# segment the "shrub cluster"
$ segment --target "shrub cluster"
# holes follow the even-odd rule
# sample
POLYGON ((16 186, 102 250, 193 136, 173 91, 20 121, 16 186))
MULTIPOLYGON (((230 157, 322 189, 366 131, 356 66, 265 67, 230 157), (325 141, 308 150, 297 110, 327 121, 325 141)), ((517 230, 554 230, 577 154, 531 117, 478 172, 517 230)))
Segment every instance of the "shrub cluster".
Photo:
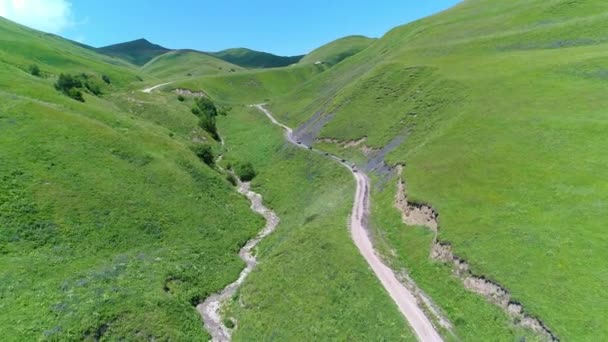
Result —
POLYGON ((215 157, 213 153, 212 147, 208 144, 201 144, 194 146, 192 149, 199 159, 200 159, 206 164, 210 166, 212 166, 213 165, 215 161, 215 157))
POLYGON ((213 101, 206 97, 200 97, 196 99, 192 109, 193 114, 199 117, 199 126, 206 131, 216 140, 220 140, 216 125, 216 118, 219 112, 213 101))
POLYGON ((84 98, 82 92, 83 88, 92 94, 98 96, 102 94, 101 88, 94 76, 91 76, 84 73, 77 75, 64 74, 62 73, 55 84, 55 88, 68 96, 80 102, 84 102, 84 98))
POLYGON ((34 76, 39 77, 41 76, 41 72, 39 67, 37 65, 33 64, 34 65, 30 65, 29 70, 30 74, 34 76))

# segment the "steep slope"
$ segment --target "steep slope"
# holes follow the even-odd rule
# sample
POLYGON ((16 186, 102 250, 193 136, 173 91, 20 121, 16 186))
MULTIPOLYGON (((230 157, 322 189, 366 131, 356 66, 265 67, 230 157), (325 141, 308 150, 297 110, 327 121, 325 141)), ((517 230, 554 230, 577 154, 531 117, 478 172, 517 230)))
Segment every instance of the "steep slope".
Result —
POLYGON ((197 51, 189 50, 179 50, 166 53, 155 58, 142 67, 142 71, 155 77, 163 79, 173 77, 194 77, 207 75, 224 74, 235 72, 243 70, 241 67, 224 61, 214 57, 197 51))
POLYGON ((167 53, 172 50, 152 43, 144 39, 139 39, 133 41, 111 45, 99 48, 96 50, 102 53, 111 56, 123 59, 135 65, 142 66, 157 56, 167 53))
POLYGON ((307 64, 319 62, 325 63, 330 65, 334 65, 349 57, 350 57, 360 52, 370 46, 375 40, 364 36, 348 36, 329 43, 311 52, 298 63, 307 64))
POLYGON ((239 247, 262 227, 262 220, 251 212, 247 203, 218 172, 202 163, 189 148, 199 140, 215 145, 207 134, 198 128, 189 103, 182 104, 173 96, 143 94, 131 90, 138 87, 137 70, 123 64, 113 65, 111 59, 61 39, 1 20, 0 27, 0 220, 0 330, 5 341, 40 340, 151 340, 202 340, 207 337, 193 306, 237 277, 244 264, 237 256, 239 247), (83 88, 84 104, 56 91, 53 86, 59 73, 109 75, 111 83, 103 86, 98 97, 83 88), (28 64, 39 63, 41 74, 37 77, 26 72, 28 64))
MULTIPOLYGON (((390 163, 405 163, 409 197, 415 202, 431 204, 440 214, 439 242, 450 244, 457 257, 468 262, 473 272, 501 285, 509 292, 514 303, 521 303, 530 315, 540 318, 557 337, 566 340, 591 340, 608 336, 608 330, 601 324, 608 311, 608 297, 599 294, 607 279, 604 221, 600 203, 608 201, 601 165, 608 163, 602 150, 607 142, 603 132, 608 122, 603 110, 608 105, 605 95, 606 48, 608 4, 602 1, 503 1, 471 0, 435 16, 395 29, 364 51, 308 81, 288 96, 274 100, 271 107, 293 126, 307 121, 315 112, 333 114, 333 118, 320 132, 319 137, 347 142, 365 138, 366 151, 385 146, 399 136, 406 136, 405 142, 387 156, 390 163)), ((407 256, 414 241, 425 246, 432 243, 433 236, 422 231, 395 233, 388 224, 396 224, 391 210, 380 213, 378 234, 390 230, 390 236, 404 240, 387 242, 403 253, 400 263, 414 270, 413 279, 420 280, 435 297, 448 299, 444 308, 455 323, 457 332, 462 335, 473 334, 474 325, 465 318, 475 317, 479 303, 450 299, 455 287, 430 276, 442 274, 449 278, 451 272, 437 272, 437 264, 427 259, 407 256), (464 311, 471 314, 459 320, 464 311)), ((390 204, 396 187, 384 188, 378 200, 390 204)))
POLYGON ((210 53, 212 55, 227 62, 238 65, 245 68, 271 68, 288 66, 297 63, 304 56, 293 56, 289 57, 279 56, 264 52, 261 52, 244 48, 235 48, 221 51, 220 52, 210 53))
POLYGON ((104 74, 110 77, 113 82, 119 85, 125 85, 138 80, 137 71, 130 68, 127 63, 100 54, 90 49, 77 45, 72 42, 54 35, 41 32, 22 26, 0 17, 0 39, 2 43, 0 50, 0 61, 27 72, 30 66, 34 64, 38 65, 41 70, 41 77, 45 77, 62 72, 71 72, 75 73, 93 70, 100 74, 104 74))

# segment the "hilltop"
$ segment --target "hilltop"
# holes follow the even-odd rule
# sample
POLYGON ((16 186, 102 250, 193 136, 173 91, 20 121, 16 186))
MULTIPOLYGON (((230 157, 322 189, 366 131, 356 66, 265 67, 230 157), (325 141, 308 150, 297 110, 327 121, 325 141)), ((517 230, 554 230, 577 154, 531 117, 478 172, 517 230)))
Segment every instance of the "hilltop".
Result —
POLYGON ((303 56, 295 56, 287 57, 279 56, 264 52, 261 52, 244 48, 236 48, 224 50, 219 52, 211 53, 211 55, 226 61, 240 66, 246 68, 271 68, 288 66, 296 63, 301 60, 303 56))
POLYGON ((348 36, 329 43, 309 53, 300 60, 300 63, 311 63, 322 62, 330 65, 334 65, 349 57, 355 55, 370 46, 375 40, 375 39, 362 36, 348 36))
POLYGON ((172 50, 152 43, 147 40, 142 38, 133 41, 111 45, 103 47, 97 49, 99 52, 125 60, 135 65, 142 66, 154 58, 172 50))

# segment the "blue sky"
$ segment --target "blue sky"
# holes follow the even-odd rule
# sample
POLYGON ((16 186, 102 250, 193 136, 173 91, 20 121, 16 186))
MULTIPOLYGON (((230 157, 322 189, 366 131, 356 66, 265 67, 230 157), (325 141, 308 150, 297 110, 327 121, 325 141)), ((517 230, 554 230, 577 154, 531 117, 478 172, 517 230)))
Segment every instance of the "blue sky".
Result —
POLYGON ((319 0, 292 1, 264 0, 184 0, 180 1, 152 0, 0 0, 0 14, 18 22, 67 37, 96 47, 140 38, 144 38, 170 48, 191 48, 207 51, 215 51, 232 47, 246 47, 282 55, 304 54, 317 47, 335 39, 352 34, 360 34, 378 38, 392 28, 456 5, 457 0, 319 0))

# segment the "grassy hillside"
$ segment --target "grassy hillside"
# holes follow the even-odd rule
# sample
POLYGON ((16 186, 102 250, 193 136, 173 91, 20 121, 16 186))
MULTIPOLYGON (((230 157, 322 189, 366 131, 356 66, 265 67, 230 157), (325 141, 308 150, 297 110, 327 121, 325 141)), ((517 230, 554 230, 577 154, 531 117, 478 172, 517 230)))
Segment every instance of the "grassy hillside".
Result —
POLYGON ((245 68, 272 68, 288 66, 297 63, 304 56, 293 56, 287 57, 274 55, 269 53, 256 51, 244 48, 235 48, 221 51, 220 52, 210 53, 212 55, 227 62, 238 65, 245 68))
MULTIPOLYGON (((440 239, 453 245, 456 254, 470 262, 474 271, 505 286, 532 315, 537 316, 559 337, 565 340, 588 340, 608 337, 608 330, 601 324, 608 311, 608 298, 598 295, 607 279, 603 209, 607 185, 600 168, 608 162, 601 150, 606 143, 604 128, 608 121, 603 109, 608 105, 605 95, 607 31, 604 21, 608 15, 608 4, 603 1, 504 1, 470 0, 440 14, 394 30, 362 52, 308 81, 289 95, 275 101, 271 107, 293 126, 319 111, 336 114, 320 136, 345 140, 367 137, 367 145, 382 147, 397 135, 407 133, 407 140, 389 156, 390 161, 408 164, 406 172, 411 197, 418 201, 432 204, 441 214, 440 239)), ((395 246, 410 243, 418 237, 404 233, 392 234, 395 246)), ((447 286, 431 290, 438 298, 454 291, 447 286)), ((418 268, 428 275, 436 265, 419 261, 418 268)))
POLYGON ((157 78, 164 79, 175 77, 183 78, 188 77, 194 77, 207 75, 224 74, 244 70, 241 67, 224 61, 206 54, 195 51, 187 50, 180 50, 166 53, 155 58, 142 67, 142 71, 157 78))
POLYGON ((152 43, 144 39, 139 39, 133 41, 102 47, 97 49, 100 53, 119 58, 127 61, 135 65, 142 66, 157 56, 167 53, 171 50, 152 43))
POLYGON ((353 244, 346 226, 347 218, 351 211, 354 188, 352 177, 344 168, 319 155, 293 147, 284 140, 283 131, 273 124, 258 110, 240 106, 235 108, 228 117, 219 122, 229 148, 225 162, 230 163, 247 160, 253 163, 259 174, 252 185, 264 196, 265 203, 279 215, 281 220, 276 232, 260 244, 258 256, 261 261, 229 308, 229 316, 236 318, 239 323, 234 337, 235 341, 267 340, 272 339, 291 341, 332 340, 373 340, 377 339, 415 341, 405 321, 390 298, 384 291, 353 244))
POLYGON ((208 135, 198 130, 188 103, 179 103, 174 96, 153 95, 130 91, 139 84, 136 70, 64 40, 1 20, 0 27, 0 149, 0 242, 0 329, 4 341, 42 340, 134 340, 201 340, 207 337, 193 306, 237 277, 243 265, 237 254, 239 247, 262 227, 262 220, 250 211, 247 201, 237 194, 218 172, 203 164, 190 150, 193 139, 211 141, 208 135), (84 103, 73 100, 54 89, 53 84, 61 72, 109 75, 112 82, 102 87, 102 94, 95 96, 84 90, 84 103), (25 71, 30 63, 37 63, 42 71, 39 78, 25 71))
MULTIPOLYGON (((52 77, 62 72, 77 73, 91 71, 109 76, 113 83, 118 86, 123 86, 140 81, 137 77, 138 72, 130 67, 125 62, 101 55, 89 49, 84 48, 60 37, 27 28, 0 17, 0 39, 2 43, 0 50, 0 61, 23 72, 28 72, 29 67, 34 64, 40 66, 42 78, 52 77)), ((9 81, 10 77, 4 80, 9 81)))
POLYGON ((348 36, 329 43, 313 51, 304 57, 300 62, 301 64, 310 63, 322 62, 330 65, 334 65, 349 57, 350 57, 360 52, 370 46, 375 40, 364 36, 348 36))
POLYGON ((285 68, 279 68, 241 72, 227 75, 220 75, 205 77, 174 83, 171 87, 178 88, 184 88, 194 90, 203 90, 212 97, 221 101, 236 104, 249 104, 265 102, 273 98, 289 93, 298 86, 326 70, 326 66, 312 65, 296 65, 285 68))

